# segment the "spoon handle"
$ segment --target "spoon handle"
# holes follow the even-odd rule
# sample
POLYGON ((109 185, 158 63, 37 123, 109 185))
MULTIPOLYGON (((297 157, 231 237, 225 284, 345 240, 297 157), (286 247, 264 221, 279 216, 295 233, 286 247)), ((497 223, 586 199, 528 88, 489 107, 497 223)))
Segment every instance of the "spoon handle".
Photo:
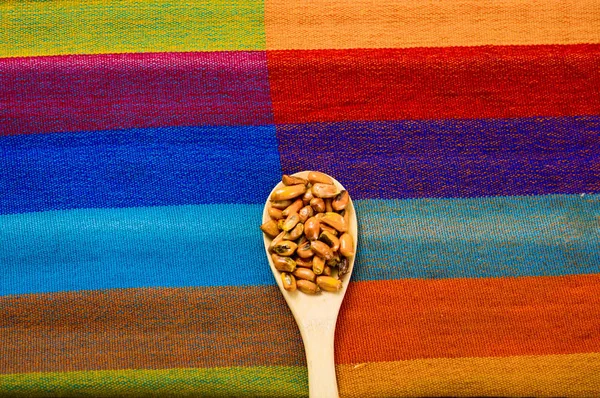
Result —
POLYGON ((338 398, 338 393, 334 357, 334 344, 335 326, 336 320, 315 320, 299 325, 299 327, 304 344, 307 360, 309 387, 309 398, 338 398))

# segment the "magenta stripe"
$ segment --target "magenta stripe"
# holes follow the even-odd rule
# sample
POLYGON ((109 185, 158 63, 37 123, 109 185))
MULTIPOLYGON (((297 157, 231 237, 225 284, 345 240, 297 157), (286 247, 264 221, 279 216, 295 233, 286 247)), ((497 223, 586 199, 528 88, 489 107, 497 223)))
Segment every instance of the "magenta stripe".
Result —
POLYGON ((170 53, 83 55, 0 59, 0 116, 0 135, 168 126, 205 125, 261 125, 273 123, 267 73, 266 52, 252 52, 170 53))

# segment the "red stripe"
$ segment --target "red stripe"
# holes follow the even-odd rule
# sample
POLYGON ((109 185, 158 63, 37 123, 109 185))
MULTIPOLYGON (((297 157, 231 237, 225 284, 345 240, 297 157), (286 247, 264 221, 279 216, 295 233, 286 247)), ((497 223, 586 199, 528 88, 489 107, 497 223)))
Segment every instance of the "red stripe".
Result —
POLYGON ((351 283, 338 322, 336 341, 336 363, 378 362, 425 358, 464 357, 493 357, 519 355, 537 355, 600 352, 600 275, 575 275, 577 276, 480 279, 404 280, 351 283))
POLYGON ((600 45, 498 46, 400 49, 370 49, 297 51, 268 51, 268 65, 276 123, 295 123, 323 121, 465 118, 499 118, 512 117, 592 115, 600 113, 600 45))

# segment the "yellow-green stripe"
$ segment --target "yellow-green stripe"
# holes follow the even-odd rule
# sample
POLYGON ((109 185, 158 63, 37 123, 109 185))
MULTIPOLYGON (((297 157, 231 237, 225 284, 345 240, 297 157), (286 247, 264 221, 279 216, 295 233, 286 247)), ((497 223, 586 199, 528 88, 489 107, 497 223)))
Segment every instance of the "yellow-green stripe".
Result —
POLYGON ((12 1, 0 2, 0 57, 143 52, 219 51, 224 50, 265 50, 264 17, 264 3, 259 0, 200 0, 151 2, 144 0, 107 1, 103 0, 82 1, 76 0, 58 0, 54 1, 12 1))
POLYGON ((253 396, 270 397, 299 397, 308 395, 307 373, 305 367, 240 367, 201 369, 126 370, 90 371, 46 373, 33 373, 0 375, 0 395, 19 396, 53 397, 74 396, 117 396, 121 397, 148 396, 172 396, 249 397, 253 396))

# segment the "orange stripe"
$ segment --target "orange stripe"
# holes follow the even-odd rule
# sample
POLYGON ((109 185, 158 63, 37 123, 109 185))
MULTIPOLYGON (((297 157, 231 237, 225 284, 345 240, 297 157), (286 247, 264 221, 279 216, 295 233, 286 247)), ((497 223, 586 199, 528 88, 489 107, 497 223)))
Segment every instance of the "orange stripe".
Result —
POLYGON ((349 365, 338 365, 337 372, 340 396, 347 397, 440 396, 600 396, 600 353, 586 354, 508 357, 504 358, 469 358, 435 359, 349 365))
POLYGON ((376 362, 423 358, 500 356, 600 352, 600 275, 574 275, 576 276, 481 279, 407 280, 361 282, 350 284, 338 323, 336 338, 336 363, 376 362))
POLYGON ((440 1, 422 0, 335 0, 305 0, 301 1, 277 0, 265 0, 265 24, 267 49, 336 49, 359 48, 390 48, 460 46, 600 43, 600 8, 595 0, 557 0, 535 1, 509 0, 444 0, 440 1))

